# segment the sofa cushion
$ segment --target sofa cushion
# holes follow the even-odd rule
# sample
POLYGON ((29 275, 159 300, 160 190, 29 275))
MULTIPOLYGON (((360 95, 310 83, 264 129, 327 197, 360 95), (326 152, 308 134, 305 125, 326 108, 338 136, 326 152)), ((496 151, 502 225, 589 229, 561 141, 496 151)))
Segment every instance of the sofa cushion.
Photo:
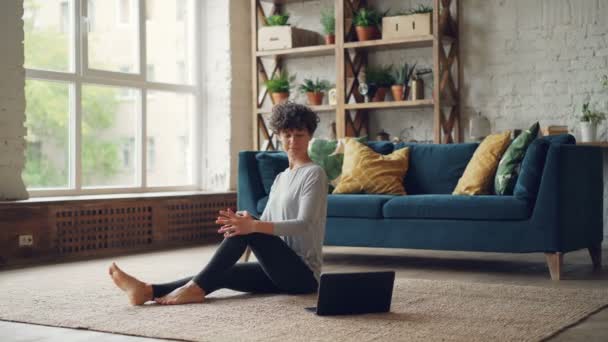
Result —
POLYGON ((277 175, 284 170, 289 167, 288 159, 286 153, 281 151, 268 151, 264 152, 261 152, 256 155, 258 169, 264 189, 266 194, 269 194, 272 185, 277 175))
POLYGON ((478 220, 523 220, 528 218, 531 212, 531 208, 528 202, 511 196, 494 196, 490 195, 474 196, 459 196, 440 194, 436 195, 413 195, 396 197, 388 201, 383 208, 383 214, 385 218, 409 218, 432 219, 455 219, 478 220))
POLYGON ((383 205, 396 196, 388 195, 376 195, 354 194, 340 194, 338 195, 329 195, 328 200, 327 217, 334 217, 382 218, 383 205))
MULTIPOLYGON (((329 182, 329 193, 331 193, 339 181, 340 174, 341 174, 344 155, 343 143, 344 139, 336 140, 329 140, 314 138, 310 141, 308 148, 308 152, 311 159, 325 170, 329 182)), ((365 143, 367 139, 367 135, 362 137, 353 138, 362 143, 365 143)))
POLYGON ((384 194, 403 195, 405 193, 402 181, 407 171, 409 158, 409 149, 407 148, 396 151, 388 155, 382 155, 375 152, 369 147, 360 143, 353 139, 348 139, 345 144, 345 153, 343 167, 340 182, 334 190, 333 194, 355 193, 384 194))
POLYGON ((429 144, 407 143, 400 143, 395 146, 396 150, 401 148, 410 147, 410 161, 408 170, 404 180, 405 190, 408 194, 451 194, 464 171, 468 162, 471 158, 479 144, 475 143, 447 144, 429 144))
POLYGON ((383 155, 387 155, 391 153, 395 150, 395 146, 392 142, 388 141, 370 141, 366 144, 375 152, 383 155))
POLYGON ((550 140, 544 139, 537 139, 530 145, 522 163, 519 176, 514 191, 514 197, 528 201, 532 204, 535 200, 539 189, 547 153, 551 144, 550 140))
POLYGON ((494 180, 494 190, 497 195, 512 195, 514 187, 516 183, 519 168, 528 147, 533 140, 537 137, 539 129, 539 123, 537 122, 513 140, 505 152, 499 163, 494 180))
POLYGON ((476 150, 473 156, 469 162, 453 193, 455 195, 479 195, 491 193, 495 172, 499 161, 510 142, 510 131, 505 131, 507 132, 494 134, 487 136, 476 150))
POLYGON ((562 134, 558 135, 550 135, 540 138, 546 140, 553 144, 576 144, 576 140, 575 137, 570 134, 562 134))
POLYGON ((377 153, 383 154, 384 155, 389 154, 393 152, 395 148, 393 143, 386 141, 367 141, 367 136, 363 136, 361 137, 347 137, 339 139, 337 143, 336 149, 333 154, 344 154, 345 146, 345 142, 350 139, 354 139, 359 142, 365 144, 377 153))

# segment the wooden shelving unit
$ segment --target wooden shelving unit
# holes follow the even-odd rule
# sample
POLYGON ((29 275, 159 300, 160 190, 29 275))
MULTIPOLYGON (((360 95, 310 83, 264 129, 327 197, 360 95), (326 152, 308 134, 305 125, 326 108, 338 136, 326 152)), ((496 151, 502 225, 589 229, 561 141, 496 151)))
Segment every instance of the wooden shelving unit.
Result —
POLYGON ((286 58, 303 58, 321 56, 335 56, 337 102, 335 106, 326 105, 310 107, 315 111, 322 112, 335 111, 336 136, 341 137, 368 134, 369 110, 433 108, 434 143, 462 142, 460 120, 460 85, 462 81, 462 68, 459 62, 459 35, 458 23, 462 13, 461 0, 433 0, 433 35, 428 35, 391 40, 382 39, 362 42, 357 41, 353 26, 346 27, 346 22, 350 23, 353 12, 367 5, 365 0, 334 0, 336 20, 336 44, 303 47, 281 50, 257 51, 257 30, 262 25, 266 25, 266 15, 281 12, 285 4, 297 2, 305 2, 310 0, 251 0, 252 42, 253 81, 254 148, 258 150, 274 150, 276 145, 276 137, 268 130, 265 117, 271 112, 267 109, 262 109, 264 101, 273 101, 263 86, 263 82, 282 70, 283 62, 286 58), (433 98, 411 101, 365 102, 363 96, 358 92, 359 76, 365 72, 368 54, 385 50, 407 49, 410 48, 432 48, 431 56, 433 63, 433 98), (274 58, 274 69, 267 73, 261 58, 274 58), (262 6, 263 2, 273 4, 270 13, 266 14, 262 6))

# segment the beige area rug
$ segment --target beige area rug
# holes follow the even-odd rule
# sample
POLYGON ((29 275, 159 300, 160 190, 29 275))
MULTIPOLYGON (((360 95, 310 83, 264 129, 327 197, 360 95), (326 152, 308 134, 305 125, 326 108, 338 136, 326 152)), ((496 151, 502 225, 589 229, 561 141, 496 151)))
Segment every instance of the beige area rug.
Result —
MULTIPOLYGON (((82 262, 38 267, 0 272, 0 319, 6 320, 161 338, 201 341, 411 341, 415 340, 436 341, 494 341, 501 340, 536 341, 550 336, 562 329, 579 321, 608 304, 608 289, 577 289, 557 287, 540 287, 409 279, 396 279, 391 313, 340 317, 319 317, 304 310, 304 306, 315 306, 316 296, 250 295, 224 290, 211 294, 206 303, 177 306, 159 306, 154 304, 137 307, 129 307, 123 294, 113 286, 106 272, 108 260, 82 262)), ((118 260, 120 266, 147 281, 171 280, 193 273, 196 262, 169 256, 165 259, 128 257, 118 260)))

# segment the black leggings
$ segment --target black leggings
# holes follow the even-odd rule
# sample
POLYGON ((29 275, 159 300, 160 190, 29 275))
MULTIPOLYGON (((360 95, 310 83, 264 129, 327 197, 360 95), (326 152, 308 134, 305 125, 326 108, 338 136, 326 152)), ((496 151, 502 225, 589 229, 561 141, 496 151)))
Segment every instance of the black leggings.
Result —
POLYGON ((191 280, 203 289, 207 295, 218 289, 225 288, 243 292, 258 293, 280 293, 297 294, 312 293, 317 291, 318 285, 313 273, 294 251, 278 236, 259 233, 254 233, 246 235, 239 235, 224 239, 211 260, 199 274, 168 283, 152 285, 154 298, 159 298, 184 285, 191 280), (259 262, 236 263, 249 245, 259 262))

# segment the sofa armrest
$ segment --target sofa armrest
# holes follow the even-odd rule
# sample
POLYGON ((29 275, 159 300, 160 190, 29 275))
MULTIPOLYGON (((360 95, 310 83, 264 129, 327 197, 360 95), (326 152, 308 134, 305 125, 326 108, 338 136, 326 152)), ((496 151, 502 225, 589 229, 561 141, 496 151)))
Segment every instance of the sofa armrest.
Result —
POLYGON ((257 204, 259 200, 265 196, 265 194, 260 175, 258 170, 256 156, 258 152, 256 151, 239 151, 238 166, 237 195, 237 206, 238 210, 246 210, 256 217, 258 217, 262 214, 257 212, 257 204))
POLYGON ((549 149, 540 185, 539 194, 534 209, 532 220, 538 229, 549 230, 547 245, 552 248, 546 252, 565 252, 588 247, 601 242, 603 238, 603 176, 602 153, 600 148, 591 146, 580 146, 568 144, 552 144, 549 149))

